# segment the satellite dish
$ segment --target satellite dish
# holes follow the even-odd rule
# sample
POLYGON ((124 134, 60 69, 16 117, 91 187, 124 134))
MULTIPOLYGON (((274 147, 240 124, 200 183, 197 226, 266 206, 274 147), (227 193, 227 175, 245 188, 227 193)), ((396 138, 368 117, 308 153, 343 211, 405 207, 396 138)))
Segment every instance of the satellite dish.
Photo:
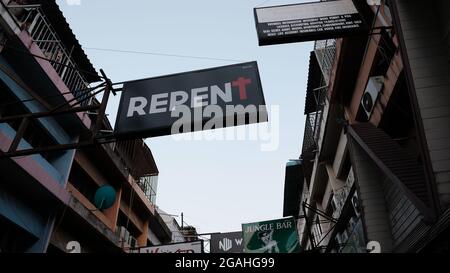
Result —
POLYGON ((96 192, 94 198, 94 204, 98 210, 108 209, 109 208, 113 206, 116 200, 116 192, 114 188, 110 186, 101 186, 96 192))

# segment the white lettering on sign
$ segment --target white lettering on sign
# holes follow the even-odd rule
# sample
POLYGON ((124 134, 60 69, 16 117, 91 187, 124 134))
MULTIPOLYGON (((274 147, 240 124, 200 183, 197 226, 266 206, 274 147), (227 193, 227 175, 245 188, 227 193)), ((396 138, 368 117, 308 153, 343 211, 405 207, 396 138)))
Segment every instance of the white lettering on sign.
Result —
POLYGON ((189 98, 187 93, 183 91, 176 91, 171 93, 170 102, 170 111, 174 111, 176 107, 176 106, 181 105, 187 102, 189 98))
POLYGON ((139 114, 137 115, 145 115, 145 113, 144 109, 147 105, 147 99, 144 97, 133 97, 135 98, 130 98, 130 101, 127 114, 127 117, 131 117, 133 116, 135 112, 139 114))
POLYGON ((201 94, 207 92, 208 92, 209 89, 206 87, 201 87, 203 88, 198 88, 192 89, 192 102, 191 107, 194 108, 201 107, 209 105, 208 104, 207 99, 208 101, 208 95, 206 94, 201 94))
POLYGON ((357 14, 358 11, 351 0, 342 0, 338 1, 322 2, 317 2, 302 4, 298 4, 258 8, 256 10, 258 21, 260 23, 267 23, 285 21, 291 21, 301 19, 318 18, 328 16, 334 16, 352 14, 357 14))
POLYGON ((232 90, 231 83, 226 83, 225 86, 225 91, 224 91, 217 86, 218 85, 211 86, 211 103, 212 105, 216 105, 217 103, 217 99, 219 96, 222 101, 228 102, 232 101, 232 90))
POLYGON ((157 94, 153 95, 151 99, 150 110, 149 114, 162 113, 167 112, 167 108, 159 108, 157 107, 168 105, 168 100, 162 100, 168 98, 169 93, 160 93, 162 94, 157 94))
POLYGON ((180 105, 187 105, 192 108, 196 108, 214 105, 218 104, 219 100, 226 104, 233 101, 233 87, 237 87, 238 96, 241 101, 247 99, 247 86, 253 83, 251 80, 240 76, 236 81, 224 83, 223 88, 219 87, 219 85, 213 85, 209 87, 192 88, 189 93, 182 90, 172 92, 160 93, 152 95, 149 103, 149 99, 141 96, 137 97, 131 97, 129 100, 127 114, 127 118, 131 118, 137 116, 143 116, 147 114, 153 114, 169 112, 174 112, 180 105))
POLYGON ((232 249, 233 245, 232 247, 232 240, 228 239, 229 238, 224 238, 223 240, 219 242, 219 249, 220 249, 226 252, 232 249))

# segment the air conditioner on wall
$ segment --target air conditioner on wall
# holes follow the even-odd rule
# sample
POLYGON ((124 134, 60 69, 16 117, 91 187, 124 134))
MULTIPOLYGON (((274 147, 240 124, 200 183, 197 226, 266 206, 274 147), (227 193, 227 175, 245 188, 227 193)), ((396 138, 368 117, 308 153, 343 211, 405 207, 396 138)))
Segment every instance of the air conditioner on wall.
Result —
POLYGON ((374 77, 370 77, 367 84, 361 103, 361 105, 365 112, 368 118, 369 119, 370 119, 380 93, 382 91, 384 83, 385 80, 383 76, 378 76, 374 77))
POLYGON ((119 229, 119 233, 120 243, 127 243, 129 242, 130 234, 129 232, 125 227, 121 226, 117 229, 119 229))

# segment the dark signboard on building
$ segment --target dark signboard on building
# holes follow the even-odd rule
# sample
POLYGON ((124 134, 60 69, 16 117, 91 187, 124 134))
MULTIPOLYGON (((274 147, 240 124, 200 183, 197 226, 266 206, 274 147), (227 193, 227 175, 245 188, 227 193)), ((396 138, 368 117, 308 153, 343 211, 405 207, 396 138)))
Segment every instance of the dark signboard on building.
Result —
POLYGON ((305 179, 302 164, 300 160, 298 161, 291 161, 287 164, 286 168, 285 181, 284 195, 283 214, 284 217, 293 216, 298 216, 300 211, 300 205, 303 188, 303 184, 305 179))
POLYGON ((177 74, 146 79, 128 82, 124 84, 115 127, 115 134, 119 136, 130 134, 137 137, 148 137, 190 132, 263 122, 267 122, 268 118, 258 69, 256 61, 239 64, 208 69, 177 74))
POLYGON ((243 241, 242 232, 240 231, 238 232, 214 234, 211 235, 210 246, 210 253, 243 253, 243 241))
POLYGON ((257 8, 254 9, 259 45, 267 45, 308 41, 336 38, 363 33, 367 30, 367 26, 364 22, 362 17, 355 6, 352 0, 334 0, 336 1, 316 2, 257 8))

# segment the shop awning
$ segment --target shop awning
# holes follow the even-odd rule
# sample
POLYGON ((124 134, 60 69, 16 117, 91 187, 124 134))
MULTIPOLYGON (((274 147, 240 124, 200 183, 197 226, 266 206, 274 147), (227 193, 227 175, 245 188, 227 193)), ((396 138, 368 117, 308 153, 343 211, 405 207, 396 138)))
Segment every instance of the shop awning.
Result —
POLYGON ((305 106, 305 115, 314 112, 318 111, 318 105, 315 93, 317 93, 316 89, 321 87, 322 74, 316 55, 313 50, 310 55, 308 78, 306 95, 305 106))

